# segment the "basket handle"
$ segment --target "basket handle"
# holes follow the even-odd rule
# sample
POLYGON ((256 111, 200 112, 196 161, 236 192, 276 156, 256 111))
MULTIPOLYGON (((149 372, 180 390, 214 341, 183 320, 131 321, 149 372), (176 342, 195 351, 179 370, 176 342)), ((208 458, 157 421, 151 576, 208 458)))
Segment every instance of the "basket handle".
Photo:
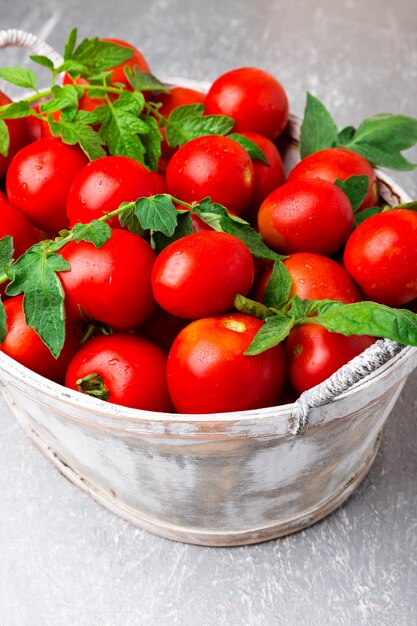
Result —
POLYGON ((45 56, 51 59, 55 66, 60 66, 64 61, 63 57, 58 53, 48 44, 39 39, 36 35, 17 29, 8 29, 6 30, 0 30, 0 48, 11 46, 26 48, 35 54, 45 56))

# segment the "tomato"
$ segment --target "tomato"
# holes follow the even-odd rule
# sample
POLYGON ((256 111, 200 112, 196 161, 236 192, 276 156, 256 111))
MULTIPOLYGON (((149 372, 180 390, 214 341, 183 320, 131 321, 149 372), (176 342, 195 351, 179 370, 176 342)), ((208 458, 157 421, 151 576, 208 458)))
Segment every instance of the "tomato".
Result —
POLYGON ((345 193, 336 185, 320 179, 309 179, 295 182, 289 182, 272 192, 261 205, 258 216, 258 224, 260 233, 267 244, 273 249, 280 253, 287 254, 294 252, 311 252, 327 255, 331 255, 338 251, 347 240, 354 224, 354 218, 351 204, 345 193))
POLYGON ((253 282, 254 268, 252 257, 247 247, 237 238, 231 235, 214 231, 203 231, 186 236, 173 242, 162 251, 157 258, 152 273, 152 286, 155 299, 159 305, 173 315, 187 319, 191 319, 223 313, 233 308, 234 299, 237 294, 247 295, 253 282))
MULTIPOLYGON (((9 132, 10 142, 7 156, 0 154, 0 178, 4 177, 11 161, 15 154, 27 143, 26 128, 26 122, 24 118, 20 119, 12 119, 4 120, 9 132)), ((14 102, 6 95, 0 91, 0 106, 6 105, 14 102)))
POLYGON ((344 265, 351 276, 359 285, 368 298, 381 303, 392 306, 399 306, 410 302, 417 297, 417 212, 405 209, 399 209, 378 214, 371 217, 362 222, 354 231, 347 242, 344 254, 344 265))
MULTIPOLYGON (((135 160, 124 156, 108 156, 92 161, 78 173, 69 191, 66 204, 68 218, 71 226, 79 222, 86 223, 118 208, 122 202, 134 201, 140 197, 154 195, 160 183, 156 173, 151 173, 141 164, 135 160)), ((107 222, 113 227, 121 226, 117 216, 107 222)))
POLYGON ((51 233, 55 233, 68 226, 68 220, 66 214, 66 198, 70 187, 76 175, 87 164, 88 159, 79 147, 67 145, 57 138, 42 138, 26 146, 15 155, 9 167, 6 180, 7 193, 10 203, 20 209, 34 226, 51 233))
POLYGON ((264 163, 260 160, 256 159, 252 159, 254 170, 254 189, 250 204, 244 213, 242 217, 255 226, 257 225, 257 217, 260 205, 271 192, 285 183, 286 178, 282 160, 277 148, 273 142, 267 138, 257 133, 249 132, 242 132, 241 135, 248 138, 258 146, 262 151, 267 159, 268 163, 264 163))
POLYGON ((176 410, 181 413, 210 413, 256 409, 277 404, 280 398, 285 376, 284 349, 279 345, 255 356, 248 356, 244 354, 258 330, 262 327, 263 322, 249 315, 234 313, 232 314, 205 318, 192 322, 180 332, 169 353, 167 370, 169 391, 176 410))
POLYGON ((294 328, 286 341, 285 351, 287 363, 289 380, 295 389, 300 393, 324 381, 337 370, 374 343, 375 339, 365 335, 361 336, 357 335, 347 336, 337 333, 330 332, 317 324, 309 323, 294 328))
POLYGON ((13 236, 14 256, 15 259, 19 258, 25 251, 37 242, 34 230, 32 226, 25 216, 19 210, 12 206, 6 201, 0 198, 0 239, 7 235, 13 236))
MULTIPOLYGON (((344 268, 335 261, 327 257, 312 253, 294 253, 284 260, 284 264, 289 272, 292 280, 292 286, 290 297, 297 295, 302 299, 328 299, 346 303, 359 302, 361 298, 358 289, 344 268)), ((266 285, 272 273, 271 267, 262 276, 256 288, 255 297, 259 302, 263 302, 266 285)))
POLYGON ((166 352, 168 352, 173 342, 180 331, 189 322, 186 320, 172 315, 160 307, 157 306, 151 318, 137 329, 137 333, 151 341, 160 347, 166 352))
POLYGON ((377 179, 374 169, 366 159, 353 151, 343 148, 330 148, 318 151, 306 157, 293 168, 289 175, 288 180, 293 182, 306 179, 315 178, 319 178, 334 183, 337 178, 343 181, 352 176, 363 175, 368 176, 368 192, 360 208, 361 209, 377 205, 378 201, 377 179))
POLYGON ((79 306, 89 318, 109 325, 116 330, 130 330, 143 323, 151 316, 154 309, 154 302, 151 285, 151 271, 156 256, 149 244, 136 234, 120 229, 113 229, 111 238, 100 248, 96 248, 93 244, 85 241, 69 243, 60 250, 60 254, 67 260, 71 267, 69 271, 60 272, 60 276, 65 292, 66 304, 78 319, 82 318, 79 306))
POLYGON ((88 341, 74 357, 69 365, 65 383, 67 387, 82 391, 88 388, 88 383, 84 382, 78 388, 77 381, 95 373, 102 378, 102 390, 108 393, 101 399, 106 399, 110 402, 132 408, 154 411, 168 412, 171 408, 171 402, 168 393, 166 375, 166 366, 167 356, 160 348, 146 339, 128 334, 116 334, 109 336, 99 336, 88 341))
POLYGON ((235 141, 227 137, 212 135, 195 138, 183 145, 173 156, 168 164, 166 175, 166 182, 169 193, 182 200, 191 203, 209 196, 213 202, 220 203, 235 213, 240 214, 248 206, 253 192, 254 176, 252 162, 246 150, 235 141))
POLYGON ((4 303, 6 315, 6 326, 7 334, 5 339, 0 346, 0 350, 20 363, 37 373, 56 382, 63 383, 68 364, 73 356, 80 346, 79 342, 72 331, 72 324, 67 319, 66 328, 66 339, 60 355, 57 360, 32 327, 27 326, 23 310, 23 296, 19 295, 9 299, 4 303))
POLYGON ((279 136, 287 125, 289 108, 287 95, 284 89, 277 79, 267 72, 256 68, 245 67, 232 70, 222 75, 214 81, 206 97, 205 108, 207 114, 221 114, 229 116, 235 119, 234 132, 254 131, 274 140, 279 136))

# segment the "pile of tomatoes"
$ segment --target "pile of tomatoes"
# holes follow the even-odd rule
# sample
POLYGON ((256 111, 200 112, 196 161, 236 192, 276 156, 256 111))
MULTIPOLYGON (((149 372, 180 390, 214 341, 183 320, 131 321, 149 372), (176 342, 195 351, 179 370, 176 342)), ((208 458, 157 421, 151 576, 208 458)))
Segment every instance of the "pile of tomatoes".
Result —
MULTIPOLYGON (((378 204, 375 170, 362 156, 342 148, 323 149, 302 160, 286 177, 277 144, 288 122, 288 99, 282 86, 271 74, 255 68, 241 68, 227 72, 214 81, 207 95, 181 86, 150 96, 164 116, 184 104, 203 104, 206 115, 228 115, 235 120, 233 131, 253 141, 266 159, 252 159, 242 145, 228 136, 208 135, 192 139, 177 149, 169 146, 164 135, 158 171, 152 171, 129 156, 106 156, 90 162, 78 145, 68 145, 52 135, 47 125, 34 118, 7 120, 11 139, 8 157, 0 157, 0 173, 5 183, 0 202, 0 237, 12 234, 16 259, 31 246, 79 223, 87 223, 139 198, 164 193, 190 205, 208 197, 256 227, 268 247, 286 258, 283 262, 292 279, 291 295, 306 299, 329 299, 351 304, 367 298, 396 307, 412 302, 417 296, 417 214, 404 209, 372 216, 355 229, 351 201, 334 181, 356 175, 368 175, 368 190, 361 209, 378 204)), ((56 360, 34 330, 26 324, 22 296, 4 297, 8 331, 0 350, 36 372, 89 395, 125 406, 162 412, 207 413, 255 409, 293 400, 301 392, 318 383, 374 342, 374 337, 333 334, 313 322, 293 329, 286 342, 256 355, 244 354, 264 321, 233 309, 237 293, 262 302, 272 269, 271 263, 254 259, 245 244, 232 234, 215 231, 197 216, 192 216, 194 233, 174 240, 157 255, 146 232, 141 236, 122 227, 117 216, 110 219, 112 236, 100 249, 86 241, 71 241, 60 252, 71 268, 59 273, 65 295, 66 339, 60 355, 56 360)), ((149 70, 143 55, 135 49, 129 66, 149 70)), ((128 86, 122 66, 113 69, 112 82, 128 86)), ((100 101, 83 95, 79 107, 92 111, 100 101)), ((2 94, 0 104, 9 102, 2 94)))

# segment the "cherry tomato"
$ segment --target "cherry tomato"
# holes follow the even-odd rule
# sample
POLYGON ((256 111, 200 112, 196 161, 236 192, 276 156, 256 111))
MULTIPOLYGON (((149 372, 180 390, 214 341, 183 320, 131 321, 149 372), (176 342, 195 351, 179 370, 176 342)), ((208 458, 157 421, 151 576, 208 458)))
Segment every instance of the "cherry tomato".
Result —
POLYGON ((19 258, 25 251, 37 242, 34 230, 27 218, 19 210, 12 206, 6 201, 0 198, 0 239, 7 235, 13 236, 14 256, 15 259, 19 258))
POLYGON ((71 359, 80 346, 79 342, 72 331, 72 324, 68 320, 66 324, 66 339, 59 357, 56 360, 50 351, 33 328, 27 326, 23 310, 23 296, 19 295, 9 299, 4 303, 6 314, 6 326, 7 334, 5 339, 0 346, 0 350, 20 363, 37 373, 56 382, 63 383, 67 367, 71 359))
POLYGON ((51 233, 55 233, 69 226, 65 208, 68 191, 76 175, 87 164, 88 159, 79 147, 67 145, 57 138, 44 138, 36 141, 26 146, 16 154, 11 163, 7 172, 6 185, 7 193, 10 203, 20 209, 34 226, 51 233))
POLYGON ((253 192, 254 176, 252 162, 246 150, 235 141, 226 137, 211 135, 196 138, 186 143, 174 154, 167 167, 166 180, 169 193, 182 200, 191 203, 209 196, 213 202, 218 202, 239 215, 249 204, 253 192))
POLYGON ((59 273, 65 291, 66 303, 68 307, 78 319, 82 318, 79 306, 89 318, 109 325, 116 330, 130 330, 146 321, 151 315, 154 309, 154 302, 151 285, 151 271, 156 256, 149 244, 136 234, 120 229, 113 229, 111 238, 100 248, 96 248, 91 242, 72 242, 63 247, 60 252, 70 265, 71 270, 59 273))
POLYGON ((248 356, 244 354, 258 330, 262 327, 263 322, 249 315, 234 313, 227 315, 200 319, 191 323, 180 332, 169 353, 167 370, 169 390, 176 410, 181 413, 210 413, 256 409, 277 404, 280 398, 285 376, 284 352, 281 344, 255 356, 248 356))
POLYGON ((280 253, 287 254, 294 252, 313 252, 326 255, 331 255, 338 251, 347 240, 354 224, 354 218, 351 204, 345 193, 336 185, 320 179, 309 179, 295 182, 289 182, 272 192, 261 205, 258 216, 258 224, 260 233, 267 244, 272 248, 280 253))
MULTIPOLYGON (((292 280, 292 286, 290 297, 297 295, 302 299, 313 299, 317 300, 328 299, 346 303, 359 302, 361 298, 358 289, 344 268, 332 259, 324 256, 312 253, 294 253, 285 260, 284 264, 289 272, 292 280)), ((262 276, 256 288, 255 297, 259 302, 263 302, 266 285, 272 273, 271 267, 262 276)))
MULTIPOLYGON (((79 222, 86 223, 118 208, 122 202, 130 202, 144 196, 149 196, 154 194, 160 183, 156 175, 150 172, 141 164, 135 160, 124 156, 109 156, 94 160, 81 170, 74 180, 67 197, 67 214, 71 226, 79 222)), ((117 216, 108 221, 110 226, 115 227, 121 226, 117 216)))
POLYGON ((254 189, 250 204, 244 213, 242 217, 255 226, 257 225, 257 217, 260 205, 271 192, 285 183, 286 178, 282 160, 277 148, 273 142, 267 138, 257 133, 249 132, 242 132, 241 135, 248 138, 262 150, 268 162, 264 164, 261 160, 253 159, 254 175, 254 189))
MULTIPOLYGON (((15 154, 27 143, 26 128, 26 122, 24 118, 20 119, 12 119, 4 120, 8 128, 10 140, 8 152, 7 156, 0 154, 0 178, 4 177, 11 161, 15 154)), ((0 91, 0 106, 9 104, 13 102, 7 95, 0 91)))
POLYGON ((247 295, 253 282, 254 268, 252 257, 248 249, 237 237, 224 233, 204 231, 192 234, 173 242, 162 251, 157 258, 152 273, 152 286, 155 299, 164 309, 175 316, 191 319, 223 313, 233 308, 234 297, 238 294, 247 295))
POLYGON ((318 151, 306 157, 293 168, 289 175, 288 180, 292 182, 312 178, 319 178, 334 183, 337 178, 343 181, 354 175, 366 175, 369 179, 367 194, 360 208, 361 209, 377 205, 378 201, 378 196, 376 175, 374 169, 366 159, 358 154, 350 150, 342 148, 331 148, 318 151))
POLYGON ((284 89, 277 79, 267 72, 256 68, 245 67, 232 70, 222 75, 214 81, 206 97, 205 108, 207 114, 221 114, 229 116, 235 119, 234 132, 254 131, 274 140, 279 136, 287 125, 289 108, 287 95, 284 89))
POLYGON ((294 328, 287 339, 285 349, 289 379, 294 388, 300 393, 324 381, 337 370, 374 343, 375 339, 365 335, 361 336, 357 335, 347 336, 337 333, 330 332, 317 324, 309 323, 294 328))
POLYGON ((392 306, 398 306, 410 302, 417 297, 417 212, 405 209, 399 209, 377 214, 367 219, 360 224, 351 235, 346 245, 344 256, 344 265, 351 276, 359 285, 368 298, 392 306))
POLYGON ((101 390, 107 392, 102 398, 119 405, 145 410, 166 412, 170 411, 172 405, 168 393, 166 375, 166 367, 167 355, 157 346, 143 338, 128 334, 119 333, 109 336, 99 336, 88 341, 74 357, 69 365, 65 383, 67 387, 88 393, 88 380, 78 387, 77 381, 93 374, 100 376, 102 380, 101 390))

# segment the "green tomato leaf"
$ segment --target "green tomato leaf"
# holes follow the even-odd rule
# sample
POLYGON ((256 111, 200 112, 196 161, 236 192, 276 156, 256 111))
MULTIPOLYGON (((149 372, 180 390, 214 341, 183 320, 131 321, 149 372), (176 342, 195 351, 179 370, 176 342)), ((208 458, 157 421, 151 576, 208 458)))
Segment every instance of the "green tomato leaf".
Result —
POLYGON ((362 122, 349 142, 343 146, 358 153, 373 164, 399 171, 412 171, 417 165, 407 160, 400 152, 412 147, 417 143, 417 119, 401 115, 394 115, 386 113, 382 113, 366 119, 362 122))
POLYGON ((85 66, 93 74, 114 68, 130 59, 133 55, 133 50, 124 46, 109 42, 101 41, 97 37, 90 39, 85 39, 69 54, 68 59, 75 61, 85 66))
POLYGON ((5 309, 4 304, 0 298, 0 345, 5 340, 7 332, 6 317, 5 309))
POLYGON ((23 118, 29 116, 31 112, 31 110, 28 102, 24 101, 20 101, 18 102, 12 103, 0 113, 0 117, 3 119, 14 119, 23 118))
POLYGON ((107 144, 111 155, 118 155, 127 156, 134 159, 143 164, 145 160, 145 154, 146 150, 140 136, 150 132, 148 124, 143 121, 135 115, 123 109, 112 106, 100 106, 94 111, 100 118, 101 124, 100 135, 107 144))
POLYGON ((54 70, 54 65, 52 61, 48 57, 41 55, 31 55, 30 58, 33 62, 39 65, 47 68, 51 70, 54 70))
POLYGON ((73 145, 78 143, 89 159, 92 160, 106 156, 106 152, 102 146, 105 142, 96 131, 88 125, 75 121, 68 121, 64 120, 56 121, 48 114, 48 123, 52 134, 55 138, 61 136, 63 141, 68 144, 73 145))
POLYGON ((170 147, 181 146, 188 141, 197 137, 208 135, 225 135, 231 130, 235 123, 233 119, 227 116, 219 115, 204 116, 204 104, 193 104, 176 107, 171 113, 168 119, 166 138, 170 147))
POLYGON ((264 320, 272 315, 276 314, 276 312, 267 307, 263 304, 245 297, 240 294, 235 296, 234 302, 234 306, 239 312, 249 314, 262 320, 264 320))
POLYGON ((162 136, 158 124, 154 118, 150 117, 146 117, 143 121, 147 124, 149 131, 148 133, 141 136, 141 141, 145 148, 145 163, 150 169, 155 171, 158 169, 158 165, 161 154, 161 148, 162 136))
POLYGON ((341 130, 338 135, 336 141, 337 145, 344 146, 348 144, 352 139, 356 131, 356 128, 352 126, 348 126, 341 130))
POLYGON ((78 103, 78 92, 75 85, 66 85, 63 87, 56 85, 52 89, 52 91, 54 98, 40 105, 40 109, 41 113, 51 113, 59 110, 71 112, 73 119, 77 113, 78 103))
POLYGON ((10 143, 10 139, 8 127, 4 120, 0 119, 0 154, 7 157, 10 143))
POLYGON ((248 138, 238 133, 232 133, 227 136, 236 141, 246 150, 252 160, 259 160, 265 164, 270 165, 264 153, 258 145, 254 142, 248 138))
MULTIPOLYGON (((124 91, 120 95, 111 105, 116 109, 130 113, 135 116, 139 116, 143 109, 145 102, 144 96, 139 92, 133 92, 124 91)), ((103 95, 101 92, 101 98, 103 95)))
POLYGON ((0 78, 10 83, 20 87, 25 88, 36 90, 36 75, 30 70, 23 68, 24 67, 12 66, 14 67, 0 68, 0 78))
POLYGON ((68 60, 71 59, 76 43, 77 37, 77 28, 73 28, 70 32, 66 43, 64 49, 64 60, 68 60))
POLYGON ((0 239, 0 268, 4 271, 5 267, 8 270, 13 261, 14 248, 13 241, 13 236, 7 235, 0 239))
POLYGON ((6 293, 12 296, 24 293, 23 306, 27 325, 34 329, 56 358, 59 356, 65 339, 65 324, 64 291, 57 272, 68 270, 70 266, 61 255, 48 253, 44 245, 36 244, 17 260, 11 267, 9 272, 12 282, 6 287, 6 293))
POLYGON ((206 223, 211 226, 214 230, 231 234, 237 237, 246 245, 253 256, 264 259, 274 260, 284 258, 279 255, 268 248, 263 241, 259 233, 252 228, 247 222, 236 216, 230 215, 225 207, 219 204, 212 203, 210 198, 205 198, 198 203, 193 209, 193 213, 197 215, 206 223))
POLYGON ((168 237, 161 232, 152 232, 152 237, 153 247, 156 253, 158 254, 171 243, 183 237, 194 233, 193 228, 191 215, 189 211, 177 211, 178 215, 178 220, 177 225, 172 235, 168 237))
POLYGON ((130 67, 125 67, 124 71, 128 80, 130 84, 135 90, 140 91, 153 91, 168 92, 169 88, 157 78, 152 74, 148 72, 144 72, 140 71, 138 67, 134 65, 133 73, 130 67))
MULTIPOLYGON (((143 237, 146 231, 142 227, 139 220, 135 214, 134 208, 130 208, 119 214, 118 218, 122 228, 127 228, 131 232, 135 233, 143 237)), ((123 203, 120 206, 121 209, 124 205, 123 203)))
POLYGON ((311 154, 317 151, 328 148, 333 147, 338 137, 338 132, 336 124, 328 111, 322 103, 310 93, 307 93, 307 98, 303 121, 301 126, 300 141, 300 154, 302 159, 311 154))
POLYGON ((93 243, 96 248, 100 248, 110 239, 112 232, 110 227, 106 222, 98 220, 94 220, 87 224, 78 223, 74 225, 73 230, 74 238, 76 242, 83 241, 93 243))
POLYGON ((253 339, 250 345, 244 354, 247 355, 256 355, 276 346, 284 340, 289 335, 294 323, 291 319, 276 314, 275 316, 266 318, 265 323, 259 330, 253 339))
POLYGON ((344 181, 338 178, 335 183, 346 195, 351 203, 354 214, 360 207, 366 196, 368 191, 369 177, 366 175, 359 175, 357 176, 352 176, 344 181))
POLYGON ((274 263, 271 276, 266 286, 265 293, 263 301, 266 306, 278 309, 288 303, 292 285, 292 279, 285 265, 280 260, 276 260, 274 263))
POLYGON ((71 60, 67 60, 54 71, 61 73, 66 72, 73 78, 80 76, 87 76, 90 82, 92 82, 90 78, 90 70, 83 64, 76 61, 71 60))
POLYGON ((368 218, 379 213, 383 212, 383 207, 370 207, 361 211, 357 211, 354 216, 354 223, 355 227, 359 226, 360 224, 368 218))
POLYGON ((169 197, 164 194, 159 194, 154 196, 141 198, 136 201, 135 205, 134 212, 142 228, 163 233, 166 237, 172 237, 177 226, 178 220, 178 212, 169 197))

